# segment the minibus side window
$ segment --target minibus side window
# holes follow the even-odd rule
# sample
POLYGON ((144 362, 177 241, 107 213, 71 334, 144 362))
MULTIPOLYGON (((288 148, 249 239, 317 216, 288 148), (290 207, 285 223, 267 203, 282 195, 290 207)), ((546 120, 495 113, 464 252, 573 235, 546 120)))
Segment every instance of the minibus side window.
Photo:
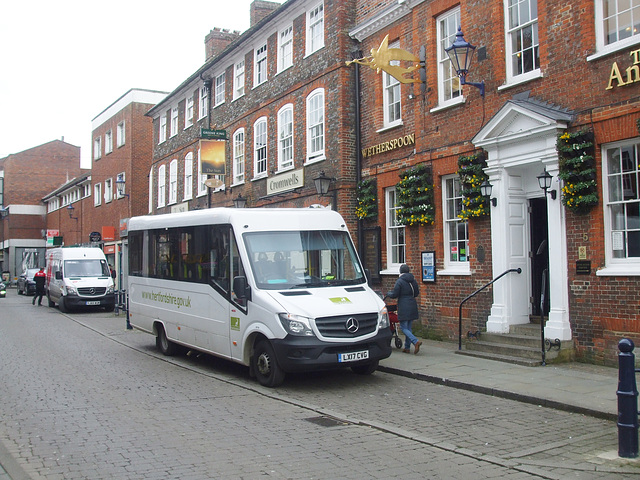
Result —
MULTIPOLYGON (((232 279, 239 276, 242 276, 246 277, 246 275, 244 267, 238 251, 238 246, 233 236, 231 236, 231 270, 232 268, 231 277, 232 279)), ((246 307, 246 299, 238 299, 233 291, 231 293, 233 302, 242 307, 246 307)))
POLYGON ((211 243, 209 253, 210 274, 212 283, 228 295, 230 287, 230 282, 229 275, 230 271, 229 256, 229 226, 213 226, 211 229, 211 243))

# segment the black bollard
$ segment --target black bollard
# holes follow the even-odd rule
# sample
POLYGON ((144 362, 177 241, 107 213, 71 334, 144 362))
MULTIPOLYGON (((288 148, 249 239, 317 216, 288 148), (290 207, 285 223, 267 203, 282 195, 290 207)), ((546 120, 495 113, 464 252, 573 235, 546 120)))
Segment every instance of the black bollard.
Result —
POLYGON ((619 457, 628 458, 634 458, 638 457, 638 408, 637 403, 638 391, 636 386, 634 344, 630 339, 623 339, 618 342, 619 356, 619 381, 617 393, 618 401, 618 439, 619 443, 618 452, 619 457))

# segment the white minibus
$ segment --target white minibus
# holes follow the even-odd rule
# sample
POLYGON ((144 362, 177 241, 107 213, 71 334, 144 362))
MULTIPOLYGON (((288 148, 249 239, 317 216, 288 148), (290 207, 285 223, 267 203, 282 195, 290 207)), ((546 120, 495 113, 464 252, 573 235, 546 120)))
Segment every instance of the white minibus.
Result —
POLYGON ((165 355, 175 354, 183 347, 204 352, 249 366, 250 372, 262 385, 273 387, 282 384, 286 373, 347 367, 360 374, 370 374, 378 367, 378 361, 391 355, 389 319, 384 303, 370 288, 343 218, 337 212, 322 208, 287 209, 265 208, 246 209, 213 208, 204 210, 131 218, 128 225, 129 263, 128 283, 130 323, 135 328, 155 335, 157 348, 165 355))

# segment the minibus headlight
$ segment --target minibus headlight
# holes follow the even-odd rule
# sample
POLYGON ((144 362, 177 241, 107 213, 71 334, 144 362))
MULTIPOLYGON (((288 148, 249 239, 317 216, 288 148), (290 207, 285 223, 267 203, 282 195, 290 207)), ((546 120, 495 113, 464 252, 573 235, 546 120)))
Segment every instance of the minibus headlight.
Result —
POLYGON ((112 285, 108 287, 107 286, 106 294, 113 294, 114 292, 114 286, 112 285))
POLYGON ((386 306, 380 311, 379 316, 378 326, 381 330, 383 328, 387 328, 391 325, 390 324, 389 318, 386 306))
POLYGON ((69 295, 78 295, 78 293, 76 287, 72 286, 66 286, 66 294, 69 295))
POLYGON ((282 312, 279 316, 281 323, 283 327, 289 334, 297 336, 315 336, 310 326, 311 322, 309 318, 300 316, 283 313, 282 312))

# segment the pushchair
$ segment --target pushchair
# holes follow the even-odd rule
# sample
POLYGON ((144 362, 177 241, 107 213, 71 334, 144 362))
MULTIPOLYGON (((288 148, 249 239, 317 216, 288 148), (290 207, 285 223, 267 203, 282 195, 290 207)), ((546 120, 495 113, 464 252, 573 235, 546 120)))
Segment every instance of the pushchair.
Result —
POLYGON ((397 305, 387 305, 387 309, 389 317, 390 323, 390 327, 392 334, 392 338, 395 342, 395 347, 399 349, 403 347, 403 342, 399 335, 400 333, 400 328, 397 313, 397 305))

